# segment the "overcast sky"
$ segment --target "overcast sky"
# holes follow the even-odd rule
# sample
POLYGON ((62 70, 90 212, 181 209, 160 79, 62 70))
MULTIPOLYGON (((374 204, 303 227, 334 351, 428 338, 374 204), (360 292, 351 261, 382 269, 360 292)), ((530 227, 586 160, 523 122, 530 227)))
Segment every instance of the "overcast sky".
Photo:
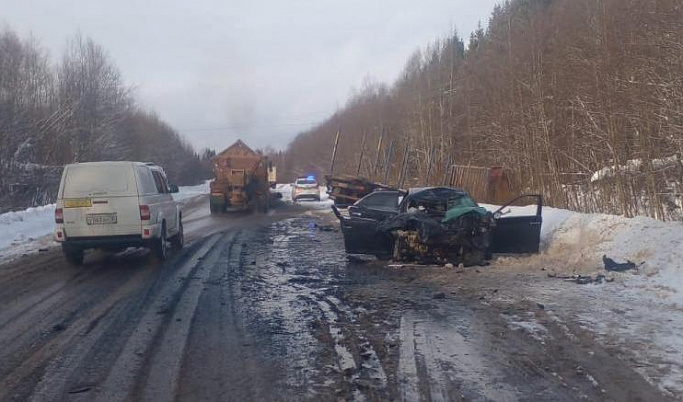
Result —
POLYGON ((121 70, 126 82, 135 87, 139 103, 153 110, 178 130, 198 149, 208 147, 221 150, 240 137, 257 149, 266 145, 282 148, 297 134, 328 116, 345 103, 353 87, 360 87, 365 77, 389 83, 397 77, 409 55, 417 48, 446 35, 455 27, 465 39, 480 21, 485 24, 497 0, 187 0, 0 0, 0 26, 8 27, 23 35, 32 34, 57 61, 69 38, 79 32, 103 46, 121 70))

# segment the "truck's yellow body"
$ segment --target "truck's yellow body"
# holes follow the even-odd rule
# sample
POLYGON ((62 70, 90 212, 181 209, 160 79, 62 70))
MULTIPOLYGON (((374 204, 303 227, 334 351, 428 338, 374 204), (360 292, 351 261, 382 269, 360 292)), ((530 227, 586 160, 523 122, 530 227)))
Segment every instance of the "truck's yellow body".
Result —
POLYGON ((239 140, 214 157, 214 179, 210 184, 211 191, 210 200, 211 213, 230 211, 245 210, 255 208, 261 211, 268 210, 269 192, 269 165, 267 158, 254 151, 243 142, 239 140))

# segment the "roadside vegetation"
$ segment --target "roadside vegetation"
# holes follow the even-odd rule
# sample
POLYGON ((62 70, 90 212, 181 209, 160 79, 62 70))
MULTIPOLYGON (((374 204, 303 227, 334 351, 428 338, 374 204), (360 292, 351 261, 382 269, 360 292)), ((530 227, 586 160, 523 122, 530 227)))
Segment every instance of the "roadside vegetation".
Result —
POLYGON ((133 160, 154 162, 163 166, 172 180, 179 184, 194 184, 208 176, 201 157, 174 129, 151 112, 136 103, 133 89, 125 84, 121 73, 104 49, 89 39, 78 36, 71 39, 64 54, 57 61, 50 57, 34 39, 21 38, 11 30, 0 31, 0 211, 47 204, 54 201, 62 167, 66 163, 106 160, 133 160))
POLYGON ((683 159, 683 8, 677 0, 625 1, 619 0, 510 0, 494 9, 487 28, 477 29, 466 41, 456 33, 416 51, 409 59, 401 76, 390 86, 367 79, 345 107, 318 126, 299 135, 280 158, 281 170, 291 176, 308 172, 327 173, 337 131, 341 132, 334 173, 359 174, 377 180, 396 185, 405 174, 405 185, 433 185, 446 183, 452 165, 483 167, 502 166, 508 171, 513 192, 541 192, 550 205, 584 212, 597 212, 629 216, 644 215, 663 220, 682 220, 683 159), (403 159, 408 161, 402 175, 403 159))

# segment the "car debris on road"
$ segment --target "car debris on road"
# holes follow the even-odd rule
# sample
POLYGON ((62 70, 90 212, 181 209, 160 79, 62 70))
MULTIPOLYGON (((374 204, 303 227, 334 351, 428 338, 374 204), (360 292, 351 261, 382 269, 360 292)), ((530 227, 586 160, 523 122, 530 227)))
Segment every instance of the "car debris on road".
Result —
POLYGON ((637 264, 629 260, 624 263, 618 263, 614 260, 610 258, 605 255, 604 254, 602 258, 605 270, 609 271, 620 272, 624 272, 630 270, 637 270, 638 266, 645 263, 637 264))
POLYGON ((583 285, 588 284, 595 284, 610 283, 615 281, 615 278, 607 276, 603 274, 598 274, 594 277, 591 275, 576 274, 572 275, 563 275, 559 274, 549 273, 547 277, 552 278, 562 279, 568 282, 573 282, 577 284, 583 285))

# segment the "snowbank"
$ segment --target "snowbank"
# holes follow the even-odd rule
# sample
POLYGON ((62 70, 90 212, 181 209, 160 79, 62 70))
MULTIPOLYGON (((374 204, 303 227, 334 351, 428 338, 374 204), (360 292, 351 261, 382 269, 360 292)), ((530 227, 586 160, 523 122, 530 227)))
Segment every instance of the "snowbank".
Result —
MULTIPOLYGON (((603 269, 602 255, 606 255, 620 262, 630 260, 641 265, 637 272, 624 274, 628 284, 637 287, 642 287, 652 292, 655 296, 676 304, 683 306, 683 224, 676 222, 663 222, 644 217, 629 218, 603 214, 586 214, 548 207, 544 207, 541 235, 541 252, 536 262, 558 271, 582 273, 603 269)), ((536 213, 536 205, 525 207, 511 207, 510 215, 528 215, 536 213)), ((496 210, 496 206, 484 205, 487 209, 496 210)))
POLYGON ((38 238, 51 234, 54 228, 54 213, 55 205, 52 204, 44 206, 29 208, 23 211, 9 212, 0 215, 0 252, 10 247, 33 241, 38 238))
MULTIPOLYGON (((636 174, 642 170, 644 164, 642 159, 633 159, 628 161, 623 165, 614 165, 605 167, 593 173, 590 180, 591 182, 595 182, 615 177, 618 174, 636 174)), ((680 159, 678 155, 673 155, 673 156, 651 160, 650 165, 653 170, 660 170, 667 167, 675 166, 681 163, 680 159)))
POLYGON ((286 202, 291 202, 292 200, 291 196, 292 190, 292 184, 288 183, 286 184, 276 184, 276 188, 273 190, 276 192, 282 194, 282 200, 286 202))
POLYGON ((209 194, 210 190, 210 180, 207 180, 203 183, 198 185, 192 186, 180 186, 178 193, 173 194, 173 199, 176 201, 182 201, 201 195, 205 194, 209 194))

